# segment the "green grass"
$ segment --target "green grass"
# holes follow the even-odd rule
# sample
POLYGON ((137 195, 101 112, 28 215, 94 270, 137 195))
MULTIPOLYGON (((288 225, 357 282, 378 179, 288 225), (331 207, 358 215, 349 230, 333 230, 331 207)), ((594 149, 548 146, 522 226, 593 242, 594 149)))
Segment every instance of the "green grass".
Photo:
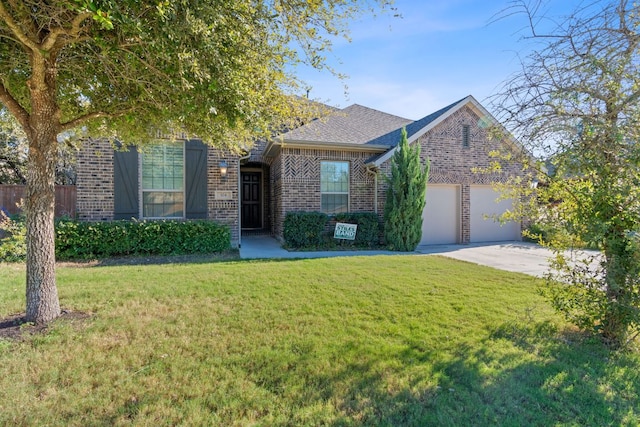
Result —
MULTIPOLYGON (((58 268, 58 285, 63 308, 93 313, 89 321, 56 321, 45 335, 27 336, 23 342, 0 341, 0 425, 277 425, 386 426, 537 425, 640 425, 640 358, 637 352, 613 354, 569 329, 536 293, 537 279, 442 258, 427 256, 382 256, 286 261, 225 262, 202 264, 77 268, 58 268)), ((0 264, 0 318, 24 310, 24 269, 17 264, 0 264)))

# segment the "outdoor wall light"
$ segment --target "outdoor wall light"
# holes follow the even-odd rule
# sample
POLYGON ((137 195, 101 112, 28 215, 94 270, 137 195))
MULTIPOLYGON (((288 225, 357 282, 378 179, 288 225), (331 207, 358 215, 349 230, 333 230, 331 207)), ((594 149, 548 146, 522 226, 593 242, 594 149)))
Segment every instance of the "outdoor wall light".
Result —
POLYGON ((226 178, 228 170, 228 166, 226 161, 225 160, 221 160, 219 164, 220 172, 220 174, 222 178, 226 178))

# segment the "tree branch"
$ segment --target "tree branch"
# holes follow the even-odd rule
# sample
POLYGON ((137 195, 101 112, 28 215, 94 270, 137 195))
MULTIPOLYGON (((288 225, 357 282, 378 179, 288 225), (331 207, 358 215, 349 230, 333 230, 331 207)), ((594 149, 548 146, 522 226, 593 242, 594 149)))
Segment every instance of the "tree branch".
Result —
POLYGON ((163 78, 167 77, 166 74, 150 63, 142 58, 136 53, 122 46, 120 48, 121 50, 130 54, 133 56, 141 63, 149 69, 155 72, 158 76, 163 78))
POLYGON ((3 1, 0 1, 0 17, 6 24, 10 30, 16 37, 19 42, 24 46, 35 52, 39 51, 39 47, 38 43, 31 39, 23 32, 18 24, 7 10, 3 1))
POLYGON ((11 112, 21 125, 25 132, 28 132, 29 128, 29 114, 19 103, 11 94, 6 88, 2 82, 0 82, 0 102, 11 112))
POLYGON ((109 117, 113 117, 113 115, 102 111, 96 111, 98 112, 93 112, 82 115, 75 118, 64 123, 61 123, 61 131, 72 129, 84 122, 92 119, 109 117))
POLYGON ((38 29, 36 23, 32 18, 29 8, 28 2, 24 1, 8 0, 8 4, 10 9, 14 11, 13 14, 21 25, 24 30, 26 35, 30 37, 33 40, 37 40, 38 29))
POLYGON ((84 114, 61 124, 61 131, 64 131, 72 129, 87 121, 94 119, 101 118, 112 118, 119 117, 130 112, 134 110, 134 108, 129 108, 116 112, 112 113, 108 113, 104 111, 96 111, 84 114))
POLYGON ((621 103, 622 108, 634 103, 636 103, 640 98, 640 90, 636 90, 638 91, 633 92, 628 98, 621 103))
POLYGON ((23 174, 21 170, 21 166, 25 166, 20 164, 16 161, 12 159, 8 156, 0 156, 0 160, 4 163, 11 173, 13 173, 14 177, 18 179, 21 184, 26 184, 26 178, 25 174, 23 174))
POLYGON ((62 27, 58 27, 51 30, 49 34, 45 39, 42 44, 42 50, 48 51, 53 48, 56 44, 60 36, 67 36, 76 39, 80 33, 82 23, 87 19, 91 18, 92 14, 88 12, 84 12, 77 15, 72 21, 71 28, 68 30, 62 27))

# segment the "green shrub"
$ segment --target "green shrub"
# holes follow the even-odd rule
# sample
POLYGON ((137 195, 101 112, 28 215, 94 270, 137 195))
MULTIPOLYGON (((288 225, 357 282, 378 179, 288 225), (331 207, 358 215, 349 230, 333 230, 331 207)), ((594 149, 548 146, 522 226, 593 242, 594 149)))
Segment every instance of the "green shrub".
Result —
POLYGON ((602 249, 597 242, 586 243, 574 233, 569 230, 562 224, 556 224, 548 222, 542 222, 538 223, 532 223, 527 229, 523 231, 523 241, 538 243, 544 245, 578 248, 600 250, 602 249))
POLYGON ((523 231, 523 240, 528 242, 541 243, 545 243, 545 244, 549 242, 549 232, 548 228, 541 224, 537 223, 531 223, 527 229, 523 231))
POLYGON ((62 220, 56 223, 56 256, 60 260, 101 258, 132 255, 170 255, 219 252, 230 248, 230 228, 211 221, 200 220, 196 221, 123 221, 101 222, 82 222, 62 220))
POLYGON ((321 245, 323 242, 324 230, 329 218, 327 214, 320 212, 288 212, 285 217, 283 234, 287 246, 293 248, 301 248, 321 245))
POLYGON ((355 241, 353 242, 354 246, 363 247, 373 247, 379 244, 380 232, 380 226, 378 216, 376 213, 366 212, 360 212, 356 213, 339 213, 334 216, 336 222, 354 224, 358 225, 357 229, 355 241))
POLYGON ((391 160, 391 177, 384 176, 388 186, 386 193, 386 201, 384 209, 384 234, 387 245, 390 249, 398 251, 413 251, 419 243, 422 235, 422 215, 425 204, 425 192, 428 179, 430 164, 427 159, 426 167, 422 167, 420 157, 420 143, 409 146, 405 129, 403 128, 398 148, 391 160))
POLYGON ((25 261, 26 257, 26 227, 23 215, 8 216, 4 211, 0 209, 0 261, 13 262, 25 261))

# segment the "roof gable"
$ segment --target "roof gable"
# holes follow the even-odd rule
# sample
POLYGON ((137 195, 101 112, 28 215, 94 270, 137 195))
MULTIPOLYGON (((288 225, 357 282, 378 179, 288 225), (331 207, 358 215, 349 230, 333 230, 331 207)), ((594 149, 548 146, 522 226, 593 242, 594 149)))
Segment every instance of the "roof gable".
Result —
MULTIPOLYGON (((446 119, 465 106, 468 106, 477 112, 480 117, 487 118, 491 125, 500 125, 497 121, 472 95, 466 97, 406 126, 408 143, 411 144, 446 119)), ((390 139, 395 138, 395 143, 391 149, 380 155, 370 158, 367 162, 367 164, 378 167, 392 156, 397 149, 398 144, 400 140, 400 129, 383 136, 390 139)))

